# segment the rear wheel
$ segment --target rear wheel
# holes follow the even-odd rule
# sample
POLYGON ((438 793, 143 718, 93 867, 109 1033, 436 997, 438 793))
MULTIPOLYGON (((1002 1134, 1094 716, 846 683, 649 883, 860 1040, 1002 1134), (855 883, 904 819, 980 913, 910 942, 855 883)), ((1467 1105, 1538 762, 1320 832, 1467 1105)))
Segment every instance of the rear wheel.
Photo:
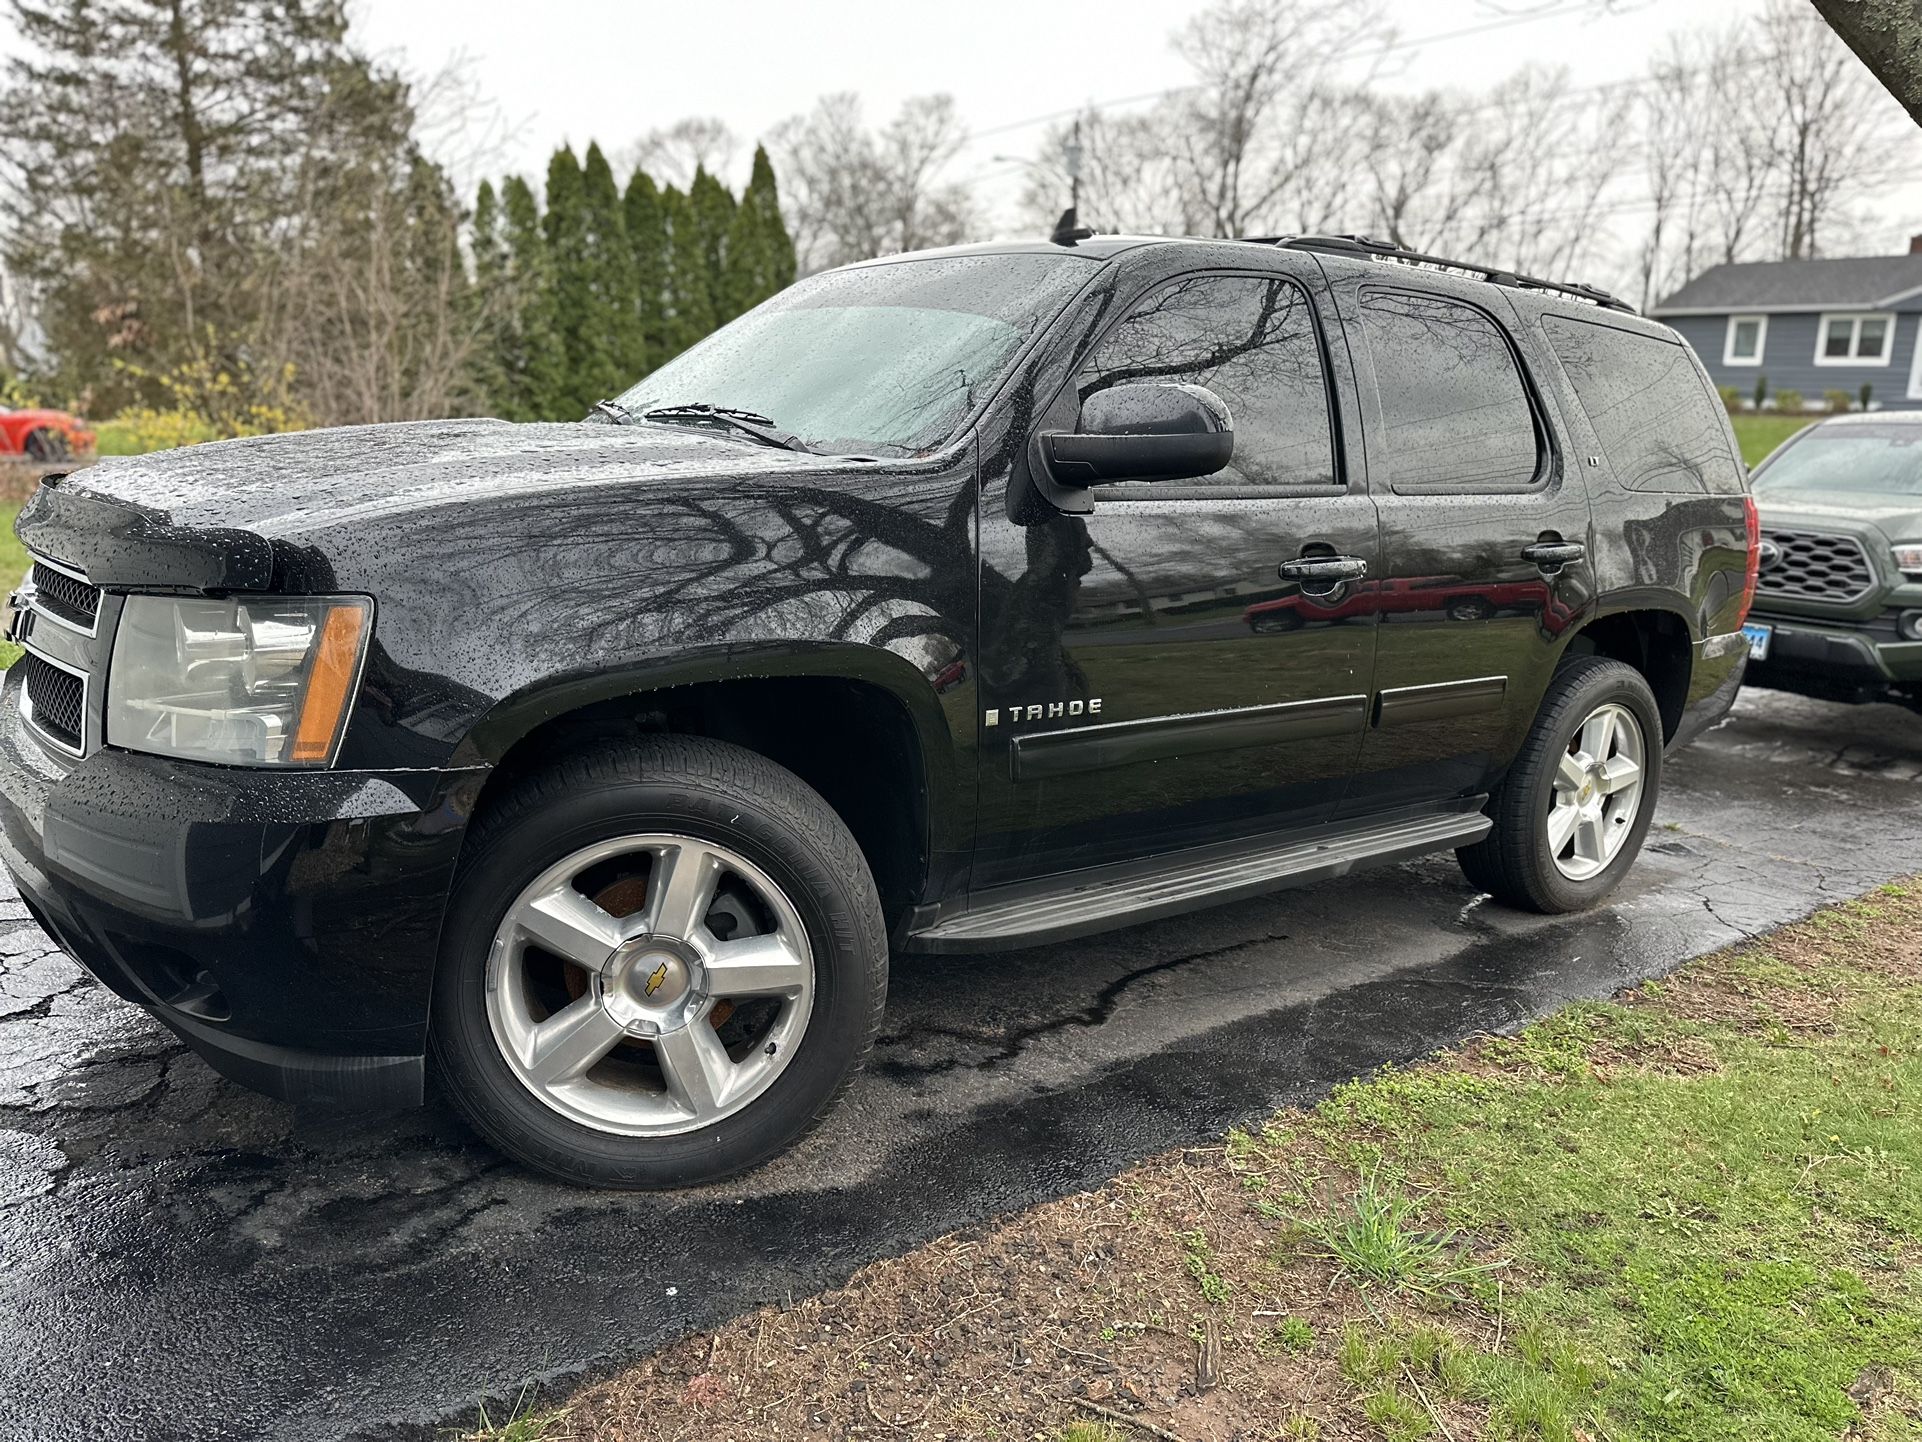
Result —
POLYGON ((1663 734, 1654 697, 1641 674, 1622 662, 1589 656, 1558 671, 1518 757, 1487 808, 1495 824, 1486 839, 1456 853, 1468 880, 1510 905, 1541 912, 1567 912, 1591 906, 1614 889, 1640 852, 1659 793, 1663 734))
POLYGON ((29 458, 40 461, 52 461, 66 458, 69 453, 67 438, 56 432, 40 429, 29 433, 25 438, 23 448, 29 458))
POLYGON ((522 1162, 570 1181, 613 1187, 664 1187, 715 1180, 764 1162, 802 1136, 838 1094, 873 1040, 885 994, 887 954, 878 900, 863 857, 837 814, 797 777, 750 751, 696 738, 663 737, 582 754, 525 780, 479 820, 454 896, 436 984, 433 1042, 438 1071, 451 1097, 487 1137, 522 1162))

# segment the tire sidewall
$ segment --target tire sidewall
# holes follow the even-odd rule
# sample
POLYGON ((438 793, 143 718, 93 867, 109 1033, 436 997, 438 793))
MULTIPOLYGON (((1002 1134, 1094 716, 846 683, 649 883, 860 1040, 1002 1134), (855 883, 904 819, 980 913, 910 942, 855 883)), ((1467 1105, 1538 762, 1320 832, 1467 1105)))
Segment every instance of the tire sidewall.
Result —
POLYGON ((477 1125, 504 1148, 564 1177, 600 1185, 667 1186, 710 1180, 751 1168, 792 1144, 834 1096, 867 1042, 876 1001, 859 909, 876 904, 866 874, 853 879, 823 861, 812 838, 763 807, 682 780, 626 778, 588 790, 570 789, 490 835, 456 882, 437 969, 431 1035, 441 1077, 477 1125), (597 1130, 555 1111, 529 1091, 502 1057, 487 1015, 485 979, 493 938, 509 906, 546 866, 594 842, 649 832, 675 833, 727 845, 762 869, 792 902, 806 929, 815 971, 813 1011, 795 1052, 770 1089, 737 1112, 695 1132, 663 1137, 630 1137, 597 1130))
POLYGON ((1540 885, 1560 912, 1587 909, 1615 888, 1639 855, 1660 797, 1664 736, 1657 703, 1643 678, 1630 667, 1616 663, 1594 668, 1576 680, 1567 694, 1567 703, 1541 755, 1541 762, 1525 780, 1523 801, 1532 820, 1530 863, 1540 885), (1628 837, 1612 861, 1595 876, 1579 881, 1563 875, 1550 851, 1546 826, 1559 759, 1586 721, 1597 709, 1613 702, 1631 711, 1643 733, 1643 791, 1628 837))

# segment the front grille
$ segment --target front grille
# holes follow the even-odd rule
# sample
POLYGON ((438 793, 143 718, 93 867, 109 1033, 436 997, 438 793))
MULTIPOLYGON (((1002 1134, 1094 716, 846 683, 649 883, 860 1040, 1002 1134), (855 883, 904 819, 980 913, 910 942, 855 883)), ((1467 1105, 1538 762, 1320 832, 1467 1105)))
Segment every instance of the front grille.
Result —
POLYGON ((85 681, 81 678, 29 652, 23 659, 25 670, 25 691, 31 723, 56 743, 75 751, 83 750, 85 694, 85 681))
POLYGON ((1776 545, 1780 556, 1761 573, 1758 587, 1763 594, 1824 602, 1851 603, 1868 594, 1876 582, 1866 553, 1860 543, 1852 536, 1792 531, 1767 530, 1762 541, 1776 545))
POLYGON ((101 594, 98 588, 41 560, 36 560, 31 570, 31 580, 40 609, 57 619, 65 621, 86 631, 92 631, 97 623, 101 594))

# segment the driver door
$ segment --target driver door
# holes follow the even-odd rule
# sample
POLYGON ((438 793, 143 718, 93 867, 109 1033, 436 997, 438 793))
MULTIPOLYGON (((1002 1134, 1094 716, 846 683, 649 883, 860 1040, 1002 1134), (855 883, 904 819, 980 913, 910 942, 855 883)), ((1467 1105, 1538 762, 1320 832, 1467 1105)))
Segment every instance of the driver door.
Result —
POLYGON ((1097 486, 1087 515, 1048 511, 1017 523, 999 498, 982 506, 981 831, 973 879, 978 888, 1319 822, 1331 817, 1359 757, 1373 677, 1376 616, 1364 581, 1314 584, 1284 579, 1279 568, 1300 557, 1352 556, 1372 575, 1380 556, 1375 504, 1343 464, 1334 388, 1351 389, 1345 359, 1337 370, 1310 283, 1275 273, 1211 272, 1179 276, 1151 288, 1096 342, 1071 382, 1081 400, 1113 385, 1156 382, 1204 385, 1228 405, 1235 435, 1233 459, 1219 472, 1193 481, 1097 486))

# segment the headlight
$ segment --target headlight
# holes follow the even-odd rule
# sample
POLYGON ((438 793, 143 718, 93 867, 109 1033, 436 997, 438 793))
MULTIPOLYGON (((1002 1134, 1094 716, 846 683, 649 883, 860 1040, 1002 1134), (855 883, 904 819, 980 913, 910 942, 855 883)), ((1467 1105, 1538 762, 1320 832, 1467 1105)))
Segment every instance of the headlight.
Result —
POLYGON ((108 744, 162 755, 236 765, 325 767, 333 761, 357 682, 371 624, 371 602, 363 598, 271 598, 217 599, 129 596, 122 611, 113 650, 107 690, 106 733, 108 744))
POLYGON ((1922 542, 1896 543, 1893 549, 1898 568, 1910 579, 1922 579, 1922 542))

